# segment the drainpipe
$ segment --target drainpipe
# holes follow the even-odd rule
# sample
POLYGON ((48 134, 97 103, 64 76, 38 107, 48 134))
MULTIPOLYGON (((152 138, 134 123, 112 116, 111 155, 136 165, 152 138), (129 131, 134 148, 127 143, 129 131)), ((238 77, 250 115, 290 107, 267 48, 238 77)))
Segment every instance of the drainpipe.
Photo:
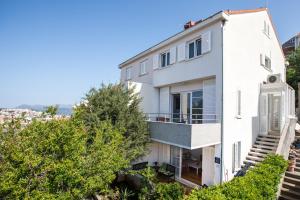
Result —
POLYGON ((221 48, 222 54, 221 52, 222 59, 221 57, 222 62, 221 71, 222 82, 221 91, 221 111, 220 115, 221 125, 221 167, 220 172, 221 170, 220 177, 220 183, 224 182, 223 181, 224 156, 223 157, 224 149, 224 144, 223 146, 224 140, 224 136, 223 134, 224 130, 223 119, 223 92, 224 86, 223 88, 224 82, 223 74, 224 62, 224 28, 226 20, 222 20, 221 31, 221 48))

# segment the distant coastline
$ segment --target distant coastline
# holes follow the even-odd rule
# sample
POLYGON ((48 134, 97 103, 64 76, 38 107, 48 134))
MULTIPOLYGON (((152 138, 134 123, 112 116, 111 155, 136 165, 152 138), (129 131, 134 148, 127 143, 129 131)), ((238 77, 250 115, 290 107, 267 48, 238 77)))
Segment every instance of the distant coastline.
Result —
MULTIPOLYGON (((34 111, 44 112, 43 111, 50 105, 33 105, 24 104, 20 105, 14 108, 23 109, 30 109, 34 111)), ((65 105, 63 104, 59 105, 60 104, 56 105, 59 107, 58 110, 57 114, 61 115, 65 115, 70 116, 72 113, 72 105, 65 105)))

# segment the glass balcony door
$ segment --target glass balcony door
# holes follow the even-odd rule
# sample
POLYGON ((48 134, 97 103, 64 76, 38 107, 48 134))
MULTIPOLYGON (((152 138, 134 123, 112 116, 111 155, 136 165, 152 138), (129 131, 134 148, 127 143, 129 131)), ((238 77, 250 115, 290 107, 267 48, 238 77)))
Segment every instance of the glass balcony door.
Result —
POLYGON ((187 105, 187 109, 188 121, 193 124, 200 124, 202 123, 203 115, 203 92, 202 90, 198 90, 198 91, 189 92, 187 96, 187 102, 189 102, 187 105))
POLYGON ((203 121, 203 90, 196 90, 198 91, 185 92, 181 92, 177 94, 173 94, 172 97, 172 121, 176 123, 184 123, 201 124, 203 121))

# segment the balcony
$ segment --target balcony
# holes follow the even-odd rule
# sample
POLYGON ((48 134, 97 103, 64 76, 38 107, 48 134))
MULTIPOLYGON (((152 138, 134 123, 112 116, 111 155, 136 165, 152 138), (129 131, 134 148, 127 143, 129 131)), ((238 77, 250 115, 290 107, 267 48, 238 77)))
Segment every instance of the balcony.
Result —
POLYGON ((177 146, 188 149, 194 149, 216 144, 219 144, 221 141, 221 127, 215 114, 184 114, 168 113, 146 113, 148 123, 149 121, 149 126, 152 140, 172 145, 177 146))

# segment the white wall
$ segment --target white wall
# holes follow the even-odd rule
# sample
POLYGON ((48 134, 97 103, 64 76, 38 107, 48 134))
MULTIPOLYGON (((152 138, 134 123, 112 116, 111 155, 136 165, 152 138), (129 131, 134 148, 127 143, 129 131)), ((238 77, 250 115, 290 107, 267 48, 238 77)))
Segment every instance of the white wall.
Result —
POLYGON ((146 83, 142 83, 130 81, 127 82, 129 88, 135 88, 134 91, 137 94, 142 98, 142 100, 139 106, 144 113, 158 113, 159 109, 159 89, 155 88, 150 84, 146 83))
POLYGON ((163 163, 169 163, 170 161, 170 145, 157 142, 152 141, 148 149, 148 154, 145 156, 136 161, 136 163, 146 161, 150 162, 149 163, 149 165, 153 166, 154 164, 154 162, 159 162, 159 166, 160 165, 163 163))
POLYGON ((224 112, 223 116, 224 124, 223 130, 224 138, 224 167, 223 176, 225 180, 233 178, 232 169, 232 145, 234 142, 241 141, 241 161, 245 160, 245 158, 257 136, 259 131, 259 117, 258 112, 259 104, 260 83, 266 80, 268 74, 274 73, 281 73, 285 81, 284 58, 282 54, 274 32, 268 17, 267 12, 259 12, 254 13, 235 15, 230 15, 229 19, 224 28, 224 76, 224 112), (260 65, 260 53, 268 53, 271 57, 273 69, 269 70, 260 65), (236 118, 237 104, 237 90, 241 90, 241 118, 236 118), (263 33, 264 19, 270 24, 270 38, 263 33), (228 176, 224 175, 228 172, 228 176))

